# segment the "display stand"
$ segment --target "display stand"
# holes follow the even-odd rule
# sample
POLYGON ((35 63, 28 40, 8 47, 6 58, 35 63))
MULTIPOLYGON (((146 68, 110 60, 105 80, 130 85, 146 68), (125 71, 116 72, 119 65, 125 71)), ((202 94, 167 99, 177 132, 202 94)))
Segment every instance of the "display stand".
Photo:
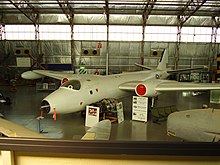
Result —
POLYGON ((86 115, 85 126, 90 127, 94 126, 95 124, 99 122, 99 118, 100 108, 98 107, 90 106, 86 106, 86 115))
POLYGON ((44 134, 49 133, 47 132, 43 132, 45 131, 41 129, 41 120, 45 119, 43 118, 45 117, 40 116, 36 118, 38 121, 38 127, 39 133, 44 134))
POLYGON ((148 99, 147 97, 143 97, 133 96, 132 114, 132 120, 141 121, 147 122, 148 120, 148 99))

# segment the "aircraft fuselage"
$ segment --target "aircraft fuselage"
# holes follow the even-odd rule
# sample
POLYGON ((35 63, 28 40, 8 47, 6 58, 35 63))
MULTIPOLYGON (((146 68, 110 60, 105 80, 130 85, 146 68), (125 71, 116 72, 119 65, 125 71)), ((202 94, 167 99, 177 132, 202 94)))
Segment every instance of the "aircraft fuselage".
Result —
POLYGON ((73 75, 73 77, 68 77, 69 81, 60 86, 61 87, 46 97, 42 102, 42 106, 48 105, 50 106, 46 113, 53 113, 53 109, 58 113, 70 113, 79 111, 84 110, 86 106, 92 103, 99 101, 104 98, 119 98, 127 96, 132 93, 130 92, 119 89, 119 85, 128 82, 133 81, 148 80, 152 80, 152 84, 158 77, 166 79, 167 75, 166 71, 141 71, 139 72, 129 73, 110 75, 106 76, 94 75, 73 75))

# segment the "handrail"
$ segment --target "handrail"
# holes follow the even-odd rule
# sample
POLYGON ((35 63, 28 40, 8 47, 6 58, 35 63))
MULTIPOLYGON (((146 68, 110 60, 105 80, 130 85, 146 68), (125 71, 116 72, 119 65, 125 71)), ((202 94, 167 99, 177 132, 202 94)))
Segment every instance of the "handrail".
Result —
POLYGON ((220 156, 220 143, 211 143, 201 142, 197 143, 191 142, 166 142, 144 141, 74 141, 68 140, 46 139, 36 139, 14 138, 0 138, 0 150, 4 150, 26 152, 41 152, 64 153, 89 154, 115 154, 138 155, 159 155, 182 156, 220 156))

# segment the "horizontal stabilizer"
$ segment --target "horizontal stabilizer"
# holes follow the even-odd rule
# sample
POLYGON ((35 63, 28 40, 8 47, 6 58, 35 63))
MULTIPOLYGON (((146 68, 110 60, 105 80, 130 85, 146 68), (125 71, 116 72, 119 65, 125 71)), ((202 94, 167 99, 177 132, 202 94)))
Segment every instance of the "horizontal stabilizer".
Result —
POLYGON ((154 68, 149 67, 136 63, 134 64, 137 66, 148 70, 152 70, 154 68))

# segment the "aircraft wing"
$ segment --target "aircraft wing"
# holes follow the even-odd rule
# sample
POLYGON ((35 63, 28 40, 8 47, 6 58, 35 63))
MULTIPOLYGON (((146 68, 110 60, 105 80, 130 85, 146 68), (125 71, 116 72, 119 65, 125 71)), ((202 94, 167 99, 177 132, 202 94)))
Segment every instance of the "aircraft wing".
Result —
POLYGON ((33 131, 23 126, 19 125, 7 120, 0 118, 0 133, 2 136, 11 137, 17 137, 34 138, 47 138, 47 137, 39 133, 33 131))
POLYGON ((130 91, 134 91, 137 85, 143 82, 141 81, 129 81, 131 82, 127 82, 119 85, 119 89, 124 90, 130 91))
POLYGON ((34 71, 29 71, 22 73, 21 77, 25 79, 35 79, 42 78, 46 76, 60 80, 65 79, 63 78, 69 77, 73 75, 73 73, 65 72, 58 71, 42 70, 32 70, 34 71))
POLYGON ((154 90, 158 92, 173 91, 194 91, 213 90, 220 90, 220 84, 216 83, 202 83, 184 82, 180 82, 171 80, 167 80, 155 79, 157 80, 143 81, 133 81, 124 83, 120 85, 119 84, 119 89, 123 90, 134 91, 139 84, 143 84, 148 88, 154 88, 154 90))
POLYGON ((201 83, 185 82, 181 82, 166 80, 164 80, 155 87, 155 90, 159 92, 168 91, 194 91, 211 90, 220 90, 220 84, 216 83, 201 83))

